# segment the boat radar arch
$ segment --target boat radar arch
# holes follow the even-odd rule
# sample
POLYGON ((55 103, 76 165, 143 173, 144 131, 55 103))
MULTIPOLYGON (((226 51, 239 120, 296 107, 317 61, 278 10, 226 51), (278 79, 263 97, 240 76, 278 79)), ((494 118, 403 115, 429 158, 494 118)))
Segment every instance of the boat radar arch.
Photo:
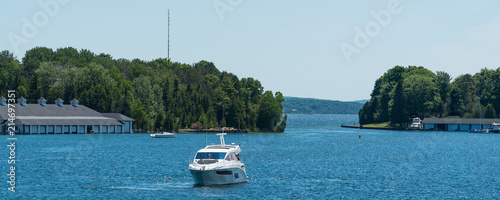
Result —
POLYGON ((224 134, 225 135, 227 135, 227 133, 220 133, 215 135, 219 135, 220 136, 221 146, 225 146, 224 134))

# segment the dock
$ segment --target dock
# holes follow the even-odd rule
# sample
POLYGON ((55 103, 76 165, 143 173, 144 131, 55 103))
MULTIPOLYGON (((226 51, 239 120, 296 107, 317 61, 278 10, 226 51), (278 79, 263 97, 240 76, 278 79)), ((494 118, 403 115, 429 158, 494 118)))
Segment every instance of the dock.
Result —
POLYGON ((342 128, 348 128, 365 129, 382 130, 408 130, 404 127, 365 127, 362 125, 341 125, 342 128))

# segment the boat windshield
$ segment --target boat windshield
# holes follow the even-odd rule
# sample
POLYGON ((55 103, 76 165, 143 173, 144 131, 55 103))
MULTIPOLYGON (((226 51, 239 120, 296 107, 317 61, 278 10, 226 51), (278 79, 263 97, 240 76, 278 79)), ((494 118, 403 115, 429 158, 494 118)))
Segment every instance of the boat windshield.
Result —
POLYGON ((213 152, 215 153, 209 152, 201 152, 197 153, 195 160, 196 159, 224 159, 224 158, 226 154, 227 153, 217 153, 213 152))

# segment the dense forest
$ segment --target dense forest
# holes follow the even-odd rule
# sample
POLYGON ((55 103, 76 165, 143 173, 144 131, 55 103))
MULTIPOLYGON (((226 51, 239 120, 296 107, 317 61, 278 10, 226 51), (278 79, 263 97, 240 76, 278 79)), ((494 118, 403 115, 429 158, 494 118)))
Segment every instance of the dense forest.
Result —
POLYGON ((372 92, 370 101, 365 103, 363 107, 359 112, 359 118, 360 124, 365 124, 385 122, 389 121, 394 125, 400 125, 409 121, 414 117, 418 117, 422 118, 431 117, 479 118, 481 113, 483 118, 497 118, 500 113, 500 68, 495 70, 489 69, 483 69, 479 72, 473 75, 467 74, 452 78, 448 73, 441 71, 435 73, 423 67, 410 66, 406 68, 400 66, 396 66, 388 71, 376 81, 372 92))
POLYGON ((292 114, 358 114, 359 110, 362 108, 363 104, 354 102, 346 102, 331 100, 327 100, 307 98, 285 97, 286 102, 283 102, 284 112, 292 114))
POLYGON ((284 98, 280 92, 265 91, 260 82, 252 78, 245 78, 239 79, 236 75, 226 72, 220 72, 212 62, 202 61, 191 65, 174 62, 161 58, 151 61, 119 59, 114 59, 108 54, 97 54, 85 49, 79 51, 73 47, 60 48, 55 51, 45 47, 37 47, 27 51, 21 62, 10 51, 2 51, 0 57, 0 96, 6 96, 7 90, 15 89, 18 97, 22 96, 28 99, 28 103, 35 103, 41 96, 51 102, 60 97, 67 103, 75 97, 81 104, 100 112, 118 112, 136 119, 134 126, 145 131, 151 131, 159 129, 172 130, 202 126, 206 128, 219 127, 232 127, 254 131, 266 131, 283 132, 286 125, 286 116, 282 114, 284 98))

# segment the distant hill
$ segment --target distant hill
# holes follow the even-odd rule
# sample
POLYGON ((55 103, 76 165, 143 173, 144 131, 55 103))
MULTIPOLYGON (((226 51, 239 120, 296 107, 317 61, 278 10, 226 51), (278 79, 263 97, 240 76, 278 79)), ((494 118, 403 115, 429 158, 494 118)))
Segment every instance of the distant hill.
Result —
POLYGON ((369 101, 369 99, 365 99, 367 100, 360 100, 352 101, 352 102, 361 104, 365 105, 364 104, 369 101))
POLYGON ((362 108, 365 101, 363 100, 359 102, 347 102, 332 100, 325 100, 310 98, 286 97, 285 98, 286 101, 283 104, 284 108, 282 112, 292 114, 358 114, 359 110, 362 108))

